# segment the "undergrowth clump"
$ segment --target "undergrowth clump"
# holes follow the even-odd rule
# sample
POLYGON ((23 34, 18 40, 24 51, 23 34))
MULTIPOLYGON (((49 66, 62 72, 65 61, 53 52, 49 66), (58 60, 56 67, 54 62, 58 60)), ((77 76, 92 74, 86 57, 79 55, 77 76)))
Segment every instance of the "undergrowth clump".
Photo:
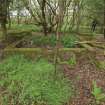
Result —
MULTIPOLYGON (((52 46, 50 47, 55 47, 57 40, 56 41, 56 36, 55 35, 52 35, 48 36, 33 36, 31 39, 33 43, 34 44, 38 46, 47 45, 52 46)), ((77 39, 76 35, 64 35, 66 36, 62 36, 59 41, 61 44, 62 45, 66 48, 71 48, 75 47, 75 42, 79 39, 77 39)))
POLYGON ((38 46, 48 45, 54 47, 56 44, 56 36, 54 35, 50 36, 35 36, 31 38, 31 39, 33 43, 34 44, 38 46))
POLYGON ((72 54, 70 58, 68 56, 68 60, 63 60, 62 62, 61 58, 58 58, 59 65, 60 64, 66 64, 70 66, 70 68, 74 68, 76 66, 77 62, 76 55, 74 54, 72 54))
POLYGON ((70 48, 75 47, 75 41, 77 41, 77 39, 75 35, 66 35, 61 38, 61 42, 65 48, 70 48))
POLYGON ((100 86, 99 88, 94 80, 93 82, 93 86, 92 95, 93 95, 95 99, 97 104, 98 104, 102 101, 105 101, 105 94, 100 86))
POLYGON ((54 66, 47 61, 42 59, 43 60, 33 61, 27 59, 22 55, 16 55, 6 59, 1 63, 0 64, 0 90, 2 90, 2 92, 0 92, 1 99, 0 100, 2 100, 2 105, 18 105, 16 104, 23 105, 62 105, 67 102, 69 101, 73 94, 72 86, 67 78, 65 78, 63 74, 59 72, 58 76, 57 77, 55 81, 54 76, 54 66))
POLYGON ((73 67, 77 64, 76 60, 76 56, 73 54, 71 58, 68 60, 68 64, 73 67))

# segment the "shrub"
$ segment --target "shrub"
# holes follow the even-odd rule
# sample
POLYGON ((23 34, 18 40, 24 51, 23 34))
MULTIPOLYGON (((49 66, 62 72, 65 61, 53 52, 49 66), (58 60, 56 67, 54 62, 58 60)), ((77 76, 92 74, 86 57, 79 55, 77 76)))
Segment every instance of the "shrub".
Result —
POLYGON ((56 36, 55 35, 51 35, 49 38, 49 45, 53 46, 53 48, 56 44, 56 36))
POLYGON ((49 45, 53 47, 56 45, 56 39, 55 35, 50 35, 52 36, 35 36, 31 38, 33 42, 33 44, 37 45, 38 46, 49 45))
MULTIPOLYGON (((49 36, 34 36, 30 39, 34 42, 32 43, 38 46, 47 45, 48 45, 52 47, 54 47, 56 44, 56 36, 55 35, 51 35, 49 36)), ((74 34, 74 37, 73 35, 69 36, 67 34, 66 36, 62 36, 60 40, 61 44, 66 48, 70 48, 75 47, 75 42, 77 39, 74 34)))
POLYGON ((4 90, 3 91, 1 94, 2 100, 3 105, 7 105, 11 104, 15 105, 19 104, 20 105, 31 105, 35 104, 39 105, 43 104, 50 105, 62 105, 68 101, 71 97, 73 93, 72 88, 72 86, 67 78, 64 78, 63 74, 59 72, 59 75, 58 75, 56 80, 54 80, 54 66, 46 61, 47 60, 32 61, 28 59, 21 55, 17 55, 10 57, 7 59, 6 59, 1 63, 0 64, 0 88, 4 90))
POLYGON ((64 47, 69 48, 75 47, 75 41, 78 39, 74 36, 76 35, 66 35, 61 38, 61 43, 62 43, 64 47))
POLYGON ((31 39, 34 45, 35 44, 37 46, 41 46, 43 43, 42 44, 43 36, 33 36, 31 39))

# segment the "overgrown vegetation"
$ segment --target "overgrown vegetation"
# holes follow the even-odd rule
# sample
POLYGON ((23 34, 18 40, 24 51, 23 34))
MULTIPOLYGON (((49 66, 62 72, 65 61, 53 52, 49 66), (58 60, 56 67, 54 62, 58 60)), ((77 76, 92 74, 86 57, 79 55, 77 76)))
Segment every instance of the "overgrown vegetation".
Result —
POLYGON ((20 105, 31 105, 36 104, 41 105, 45 104, 46 105, 62 105, 67 102, 69 101, 73 94, 73 91, 72 86, 69 79, 65 78, 64 75, 60 72, 58 73, 56 81, 54 78, 54 66, 46 61, 46 60, 41 59, 41 60, 32 61, 28 59, 27 59, 22 55, 16 55, 6 59, 2 62, 0 64, 0 91, 1 89, 0 93, 2 102, 3 105, 9 105, 9 103, 15 105, 19 104, 20 105))
POLYGON ((56 44, 56 36, 54 35, 46 36, 46 37, 42 35, 43 36, 33 36, 31 39, 31 40, 33 43, 34 44, 37 46, 43 46, 48 45, 54 47, 56 44))
POLYGON ((102 89, 101 87, 98 87, 96 81, 93 81, 93 86, 92 95, 93 95, 95 99, 97 104, 100 104, 101 101, 105 101, 105 94, 102 89))
MULTIPOLYGON (((33 36, 31 39, 31 40, 33 43, 34 44, 38 46, 42 46, 46 45, 54 47, 56 44, 56 40, 57 42, 56 37, 55 35, 46 36, 46 37, 42 35, 43 36, 33 36)), ((75 43, 78 39, 74 33, 74 35, 70 34, 71 35, 66 35, 61 37, 60 40, 61 45, 66 48, 71 48, 75 47, 75 43)))
POLYGON ((70 66, 70 68, 74 68, 76 66, 77 62, 76 55, 75 54, 71 54, 71 57, 67 59, 69 60, 64 61, 66 60, 61 60, 59 57, 58 60, 59 64, 66 64, 70 66))
POLYGON ((105 105, 105 60, 105 0, 0 0, 0 105, 67 105, 101 105, 105 105), (73 86, 71 81, 75 84, 75 88, 77 93, 79 92, 78 96, 73 98, 71 102, 70 100, 74 94, 73 86), (33 60, 29 59, 22 55, 15 55, 18 54, 23 54, 33 59, 33 60), (49 61, 41 58, 46 57, 49 61), (92 83, 93 79, 97 81, 97 83, 95 82, 92 83), (11 54, 12 56, 8 58, 5 58, 11 54))
POLYGON ((72 35, 66 35, 61 38, 61 43, 65 46, 63 47, 70 48, 75 47, 75 41, 77 41, 77 39, 75 35, 76 34, 72 35))
POLYGON ((72 67, 73 67, 77 64, 76 57, 73 53, 73 56, 68 60, 68 64, 72 67))

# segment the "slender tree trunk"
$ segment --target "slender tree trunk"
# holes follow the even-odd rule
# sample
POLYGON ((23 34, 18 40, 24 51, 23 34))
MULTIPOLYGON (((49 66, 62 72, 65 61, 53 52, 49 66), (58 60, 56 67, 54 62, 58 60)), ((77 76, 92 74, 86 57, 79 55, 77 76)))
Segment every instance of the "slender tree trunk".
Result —
POLYGON ((43 24, 42 22, 43 26, 44 35, 47 36, 47 30, 46 17, 45 12, 46 4, 46 0, 43 0, 42 3, 42 16, 43 24))
POLYGON ((104 1, 104 40, 105 38, 105 0, 104 1))
POLYGON ((55 69, 55 73, 54 74, 56 79, 57 69, 57 64, 58 62, 57 61, 59 53, 59 45, 58 47, 59 43, 59 35, 60 37, 59 32, 59 23, 57 24, 56 33, 56 45, 55 50, 54 61, 55 69))
POLYGON ((17 13, 17 23, 20 24, 20 10, 18 10, 17 13))
POLYGON ((6 24, 7 23, 3 22, 2 21, 1 26, 3 38, 3 40, 6 40, 7 38, 7 31, 6 24))
POLYGON ((77 11, 77 30, 76 28, 77 32, 78 33, 79 33, 80 23, 80 9, 79 0, 77 3, 78 10, 77 11))
POLYGON ((73 14, 72 19, 73 17, 72 26, 72 28, 75 24, 75 17, 76 9, 76 5, 74 1, 73 10, 73 14))
POLYGON ((9 25, 8 27, 10 30, 11 26, 11 17, 9 11, 9 6, 8 9, 8 25, 9 25))
POLYGON ((1 20, 1 26, 3 38, 3 40, 6 40, 7 38, 7 30, 6 26, 7 20, 8 9, 9 3, 7 0, 3 0, 5 1, 1 2, 0 6, 1 5, 0 9, 1 7, 1 13, 0 11, 1 15, 0 13, 2 19, 1 20))
MULTIPOLYGON (((57 29, 56 29, 56 48, 55 48, 54 64, 55 64, 55 76, 57 74, 57 63, 58 63, 58 56, 59 56, 59 43, 61 42, 59 40, 60 40, 60 36, 61 36, 61 27, 62 27, 62 23, 63 23, 63 17, 64 17, 64 8, 63 7, 64 7, 64 1, 63 0, 59 1, 58 6, 59 6, 59 12, 56 18, 56 21, 57 21, 57 29)), ((56 76, 55 77, 56 77, 56 76)))

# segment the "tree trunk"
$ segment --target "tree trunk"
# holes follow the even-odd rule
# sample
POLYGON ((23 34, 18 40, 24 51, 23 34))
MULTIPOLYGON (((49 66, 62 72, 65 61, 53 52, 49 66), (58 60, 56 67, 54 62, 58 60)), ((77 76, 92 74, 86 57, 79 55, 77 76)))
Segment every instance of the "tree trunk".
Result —
POLYGON ((17 23, 20 24, 20 10, 18 10, 17 15, 17 23))
POLYGON ((105 38, 105 0, 104 1, 104 40, 105 38))
POLYGON ((0 1, 0 13, 1 21, 0 19, 2 33, 3 37, 3 40, 6 40, 7 38, 7 27, 6 29, 7 17, 8 12, 9 2, 6 0, 2 0, 4 1, 0 1))
POLYGON ((59 1, 58 4, 59 8, 59 12, 56 18, 57 23, 56 34, 56 43, 55 54, 54 58, 55 70, 55 76, 56 78, 57 70, 58 59, 59 53, 59 46, 60 42, 61 30, 62 25, 63 21, 64 13, 64 1, 62 0, 63 1, 59 1))
POLYGON ((8 28, 11 29, 11 16, 9 12, 9 6, 8 9, 8 13, 7 11, 8 17, 8 28))
POLYGON ((80 9, 79 0, 77 3, 78 10, 77 11, 77 30, 76 28, 77 33, 79 33, 80 23, 80 9))
POLYGON ((42 14, 43 26, 44 35, 47 36, 47 28, 46 19, 45 10, 46 4, 46 0, 43 0, 42 3, 42 14))
POLYGON ((3 40, 6 40, 7 38, 7 31, 6 24, 7 23, 3 22, 2 21, 1 26, 3 38, 3 40))

